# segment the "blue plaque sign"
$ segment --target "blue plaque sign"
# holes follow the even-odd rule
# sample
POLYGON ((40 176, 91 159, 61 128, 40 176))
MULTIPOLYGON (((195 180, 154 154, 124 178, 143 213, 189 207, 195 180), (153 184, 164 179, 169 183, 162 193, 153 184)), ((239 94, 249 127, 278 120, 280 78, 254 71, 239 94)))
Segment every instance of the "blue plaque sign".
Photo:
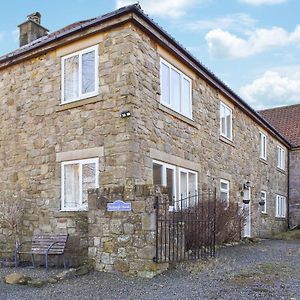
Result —
POLYGON ((114 211, 117 212, 127 211, 128 212, 132 210, 131 206, 131 202, 125 202, 121 200, 117 200, 112 203, 108 203, 107 206, 107 211, 114 212, 114 211))

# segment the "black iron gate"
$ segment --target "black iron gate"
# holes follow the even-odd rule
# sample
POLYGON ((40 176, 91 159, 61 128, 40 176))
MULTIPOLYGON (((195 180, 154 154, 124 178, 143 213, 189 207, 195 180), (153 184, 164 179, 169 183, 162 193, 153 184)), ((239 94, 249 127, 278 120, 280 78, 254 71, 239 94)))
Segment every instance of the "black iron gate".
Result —
POLYGON ((215 240, 216 218, 216 190, 200 193, 196 193, 195 195, 184 198, 170 202, 166 196, 156 197, 156 253, 155 262, 174 262, 186 260, 191 260, 211 257, 215 257, 215 240))

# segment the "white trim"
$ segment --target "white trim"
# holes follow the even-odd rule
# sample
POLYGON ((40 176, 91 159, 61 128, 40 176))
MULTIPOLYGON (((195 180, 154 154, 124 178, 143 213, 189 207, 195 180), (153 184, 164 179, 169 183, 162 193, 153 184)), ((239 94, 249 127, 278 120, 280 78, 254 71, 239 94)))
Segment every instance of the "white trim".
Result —
POLYGON ((89 159, 67 161, 61 162, 61 211, 78 211, 87 210, 87 204, 83 206, 82 195, 83 195, 82 190, 82 165, 91 163, 95 163, 95 188, 99 188, 99 158, 91 158, 89 159), (73 165, 78 163, 79 167, 79 206, 77 207, 65 207, 64 191, 65 187, 64 176, 64 169, 66 165, 73 165))
POLYGON ((227 196, 226 201, 226 206, 229 207, 230 195, 230 182, 229 180, 221 179, 220 180, 220 196, 223 191, 224 194, 225 192, 227 196), (223 189, 222 187, 222 183, 226 184, 227 185, 227 189, 223 189))
POLYGON ((267 160, 267 139, 266 135, 261 132, 259 132, 259 157, 264 160, 267 160))
POLYGON ((225 138, 231 141, 233 140, 233 133, 232 135, 233 129, 233 121, 232 112, 233 112, 231 108, 227 105, 224 102, 220 101, 220 110, 219 108, 220 116, 220 135, 225 138), (223 134, 222 122, 222 118, 221 109, 222 107, 228 110, 229 110, 230 114, 230 136, 227 136, 227 128, 228 124, 226 122, 226 117, 225 120, 225 125, 224 132, 223 134))
POLYGON ((169 68, 169 70, 173 70, 179 73, 180 77, 180 106, 179 110, 176 109, 172 106, 171 101, 171 90, 172 92, 171 85, 172 84, 171 77, 171 72, 169 72, 169 91, 170 103, 164 102, 162 98, 162 96, 160 98, 160 103, 167 107, 188 118, 192 120, 192 114, 193 116, 192 107, 192 79, 190 78, 181 71, 161 57, 160 58, 160 77, 161 95, 162 95, 162 69, 161 64, 163 64, 169 68), (183 79, 185 79, 189 82, 190 86, 189 93, 189 104, 188 102, 190 114, 187 114, 183 113, 182 105, 186 103, 183 103, 182 93, 183 87, 183 79))
POLYGON ((277 167, 282 170, 285 170, 285 151, 282 147, 278 145, 277 148, 277 167))
POLYGON ((267 212, 267 192, 265 190, 261 190, 260 195, 260 200, 264 200, 265 202, 265 203, 262 210, 261 209, 261 213, 266 214, 267 212))
POLYGON ((287 211, 286 196, 276 195, 275 216, 275 217, 282 218, 286 218, 286 209, 287 211))
POLYGON ((99 54, 98 49, 99 49, 98 45, 94 45, 96 46, 89 47, 83 50, 78 51, 68 55, 62 57, 61 60, 61 101, 60 105, 62 105, 73 102, 81 100, 87 98, 95 96, 99 94, 99 74, 98 70, 99 66, 99 54), (64 90, 64 85, 65 81, 64 72, 65 60, 69 58, 74 56, 78 56, 79 60, 78 64, 79 64, 78 70, 79 74, 78 85, 78 92, 79 96, 73 99, 70 99, 65 101, 64 90), (95 90, 91 92, 82 94, 82 55, 94 51, 95 51, 95 90))
POLYGON ((251 217, 251 187, 248 188, 249 193, 248 196, 250 197, 248 197, 250 201, 250 203, 248 204, 244 204, 244 209, 246 208, 250 209, 249 210, 248 220, 247 217, 246 215, 245 217, 245 223, 243 231, 243 236, 246 237, 251 237, 252 231, 251 224, 252 226, 251 217), (249 232, 247 233, 245 229, 246 229, 247 226, 249 226, 249 232), (247 225, 247 220, 250 222, 247 225))

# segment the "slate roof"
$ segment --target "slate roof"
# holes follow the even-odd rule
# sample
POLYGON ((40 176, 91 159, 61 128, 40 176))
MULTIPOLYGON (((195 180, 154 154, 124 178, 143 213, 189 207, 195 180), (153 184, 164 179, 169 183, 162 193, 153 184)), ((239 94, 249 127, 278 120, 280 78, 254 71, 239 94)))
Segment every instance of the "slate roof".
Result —
MULTIPOLYGON (((223 82, 212 72, 205 66, 177 41, 171 36, 167 32, 144 13, 139 4, 134 4, 132 5, 126 6, 119 9, 98 17, 82 21, 76 22, 61 29, 38 39, 12 52, 0 57, 0 65, 12 62, 18 57, 39 49, 46 45, 72 34, 117 17, 127 13, 135 13, 140 17, 162 36, 167 40, 167 45, 172 44, 178 49, 175 54, 181 57, 186 56, 189 63, 200 73, 203 78, 209 82, 218 90, 226 95, 242 110, 258 123, 267 127, 273 135, 279 139, 289 147, 290 147, 289 141, 259 114, 223 82)), ((143 28, 151 34, 156 35, 148 28, 143 28)))
POLYGON ((260 114, 275 128, 285 136, 287 140, 291 143, 292 147, 300 147, 300 103, 295 105, 287 106, 268 109, 259 111, 259 115, 260 114))

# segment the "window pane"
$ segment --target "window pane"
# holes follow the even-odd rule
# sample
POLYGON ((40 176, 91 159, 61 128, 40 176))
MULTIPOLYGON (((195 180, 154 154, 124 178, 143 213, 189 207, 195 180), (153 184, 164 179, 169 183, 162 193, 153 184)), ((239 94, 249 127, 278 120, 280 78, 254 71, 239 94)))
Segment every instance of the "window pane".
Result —
POLYGON ((223 191, 221 191, 220 194, 221 201, 225 202, 226 204, 228 200, 228 193, 223 191))
POLYGON ((71 165, 65 165, 64 168, 64 208, 75 208, 79 206, 80 199, 79 190, 79 164, 73 164, 71 165))
POLYGON ((221 189, 227 191, 228 189, 228 184, 224 182, 221 182, 221 189))
POLYGON ((163 102, 170 104, 170 70, 168 66, 163 63, 161 63, 161 98, 163 102))
POLYGON ((181 98, 180 89, 180 74, 176 71, 172 69, 171 72, 171 104, 173 108, 177 111, 180 111, 180 96, 181 98))
POLYGON ((64 101, 68 101, 77 98, 79 95, 78 87, 79 79, 79 56, 77 55, 64 60, 64 101))
POLYGON ((96 164, 94 163, 90 163, 86 164, 83 164, 82 167, 82 203, 83 205, 87 205, 88 193, 88 189, 95 188, 96 188, 96 164))
POLYGON ((95 91, 95 51, 91 51, 91 52, 83 54, 82 57, 82 94, 83 94, 95 91))
POLYGON ((196 174, 190 173, 189 174, 189 193, 191 196, 195 196, 197 193, 197 187, 196 178, 196 174))
POLYGON ((167 168, 166 171, 167 178, 166 183, 167 181, 168 192, 170 206, 174 204, 175 189, 174 184, 174 179, 175 173, 174 175, 174 170, 172 169, 167 168))
MULTIPOLYGON (((188 194, 187 179, 187 174, 184 172, 180 172, 180 183, 181 193, 180 197, 185 198, 186 198, 188 194)), ((182 203, 183 207, 185 204, 186 203, 182 203)))
POLYGON ((227 137, 231 139, 231 111, 229 109, 225 109, 226 119, 226 137, 227 137))
POLYGON ((191 107, 190 90, 190 83, 187 79, 183 78, 182 95, 181 112, 186 115, 190 116, 191 114, 191 107))
POLYGON ((154 162, 153 167, 153 183, 158 185, 162 185, 163 184, 162 177, 162 166, 158 164, 155 164, 154 162))
POLYGON ((226 133, 225 115, 225 108, 222 104, 220 107, 220 113, 221 129, 221 134, 225 135, 226 133))

